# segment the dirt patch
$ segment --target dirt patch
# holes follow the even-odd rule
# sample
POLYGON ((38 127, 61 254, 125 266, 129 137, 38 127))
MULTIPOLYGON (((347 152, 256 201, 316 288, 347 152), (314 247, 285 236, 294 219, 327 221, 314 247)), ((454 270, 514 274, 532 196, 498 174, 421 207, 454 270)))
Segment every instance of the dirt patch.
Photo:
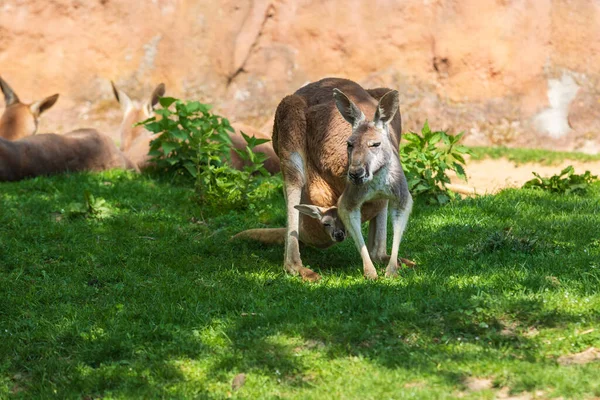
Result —
POLYGON ((493 380, 489 378, 468 377, 464 382, 465 386, 471 391, 480 391, 490 389, 493 387, 493 380))
POLYGON ((600 350, 593 347, 591 347, 579 353, 572 354, 559 357, 557 361, 562 365, 581 365, 600 360, 600 350))
POLYGON ((522 186, 526 182, 534 177, 532 172, 538 173, 542 176, 549 176, 557 174, 567 166, 572 165, 575 169, 575 173, 580 174, 588 170, 595 175, 600 175, 600 162, 581 162, 569 160, 565 160, 559 164, 551 166, 535 163, 518 165, 515 163, 505 159, 486 159, 475 161, 471 160, 467 162, 466 170, 468 179, 467 183, 454 176, 451 177, 452 184, 451 189, 464 194, 492 194, 506 188, 517 188, 522 186))

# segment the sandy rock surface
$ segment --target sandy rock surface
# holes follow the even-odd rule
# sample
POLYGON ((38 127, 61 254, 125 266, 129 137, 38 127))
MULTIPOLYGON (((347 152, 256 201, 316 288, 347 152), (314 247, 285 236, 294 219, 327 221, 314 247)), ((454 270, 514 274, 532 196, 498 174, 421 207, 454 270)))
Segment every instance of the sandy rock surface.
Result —
POLYGON ((42 118, 40 130, 62 132, 85 126, 95 127, 114 135, 121 115, 109 87, 111 79, 134 97, 148 94, 159 81, 167 84, 167 94, 214 103, 221 114, 268 131, 277 101, 307 82, 327 76, 345 76, 369 86, 388 86, 401 90, 401 106, 406 130, 416 130, 427 118, 434 129, 466 130, 468 144, 510 144, 597 152, 600 148, 600 3, 596 0, 539 0, 535 1, 425 0, 329 0, 152 0, 143 2, 123 0, 0 0, 0 73, 26 101, 57 92, 62 94, 57 106, 42 118))

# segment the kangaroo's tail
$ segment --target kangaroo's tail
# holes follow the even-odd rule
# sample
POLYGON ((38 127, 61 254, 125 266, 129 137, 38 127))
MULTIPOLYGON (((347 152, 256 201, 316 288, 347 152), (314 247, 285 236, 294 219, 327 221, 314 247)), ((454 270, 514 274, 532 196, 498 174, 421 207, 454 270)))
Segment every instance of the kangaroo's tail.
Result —
POLYGON ((270 244, 284 244, 287 230, 284 228, 266 228, 262 229, 252 229, 243 231, 233 236, 230 240, 250 240, 257 241, 261 243, 270 244))

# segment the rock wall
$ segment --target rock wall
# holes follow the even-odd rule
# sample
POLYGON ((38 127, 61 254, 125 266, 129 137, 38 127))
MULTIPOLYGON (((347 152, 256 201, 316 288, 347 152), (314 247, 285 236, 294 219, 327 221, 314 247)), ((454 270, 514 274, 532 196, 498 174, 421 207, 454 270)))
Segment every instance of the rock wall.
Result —
POLYGON ((598 152, 600 143, 600 0, 271 0, 153 0, 149 1, 105 0, 0 0, 0 73, 25 101, 57 92, 62 93, 57 106, 42 117, 41 130, 62 132, 82 126, 94 126, 115 135, 121 115, 110 89, 111 78, 133 97, 147 96, 157 83, 165 82, 168 94, 214 103, 220 113, 268 131, 278 100, 307 82, 327 76, 345 76, 370 87, 383 85, 401 90, 401 106, 406 130, 417 130, 427 118, 433 128, 466 131, 469 143, 522 145, 598 152))

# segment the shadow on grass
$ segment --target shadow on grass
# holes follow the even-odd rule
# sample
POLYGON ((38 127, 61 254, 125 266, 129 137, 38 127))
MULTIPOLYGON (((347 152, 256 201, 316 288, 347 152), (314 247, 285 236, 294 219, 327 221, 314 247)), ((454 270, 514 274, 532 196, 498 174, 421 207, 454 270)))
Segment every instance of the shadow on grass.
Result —
MULTIPOLYGON (((588 268, 600 251, 589 246, 598 236, 599 200, 512 191, 496 196, 465 201, 441 208, 416 206, 401 252, 419 263, 418 269, 405 272, 400 280, 363 281, 360 260, 350 240, 326 251, 304 248, 303 261, 323 274, 323 282, 309 285, 282 273, 283 248, 228 242, 229 236, 256 223, 254 214, 202 215, 189 199, 190 191, 125 174, 100 175, 75 175, 2 186, 0 218, 0 290, 6 294, 0 316, 4 324, 0 349, 9 358, 0 367, 1 375, 21 388, 25 397, 56 391, 63 396, 195 396, 221 398, 235 372, 255 373, 294 389, 314 386, 314 356, 329 363, 359 357, 380 367, 433 376, 449 385, 458 385, 469 371, 463 366, 517 359, 519 363, 549 363, 526 329, 560 326, 581 321, 582 311, 568 311, 545 305, 541 294, 567 290, 575 296, 588 296, 593 287, 581 277, 587 272, 595 280, 599 276, 588 268), (56 221, 52 215, 86 188, 105 200, 116 210, 112 216, 103 220, 79 218, 56 221)), ((585 317, 598 318, 600 313, 589 308, 585 317)), ((281 222, 281 214, 272 216, 274 223, 281 222)))

